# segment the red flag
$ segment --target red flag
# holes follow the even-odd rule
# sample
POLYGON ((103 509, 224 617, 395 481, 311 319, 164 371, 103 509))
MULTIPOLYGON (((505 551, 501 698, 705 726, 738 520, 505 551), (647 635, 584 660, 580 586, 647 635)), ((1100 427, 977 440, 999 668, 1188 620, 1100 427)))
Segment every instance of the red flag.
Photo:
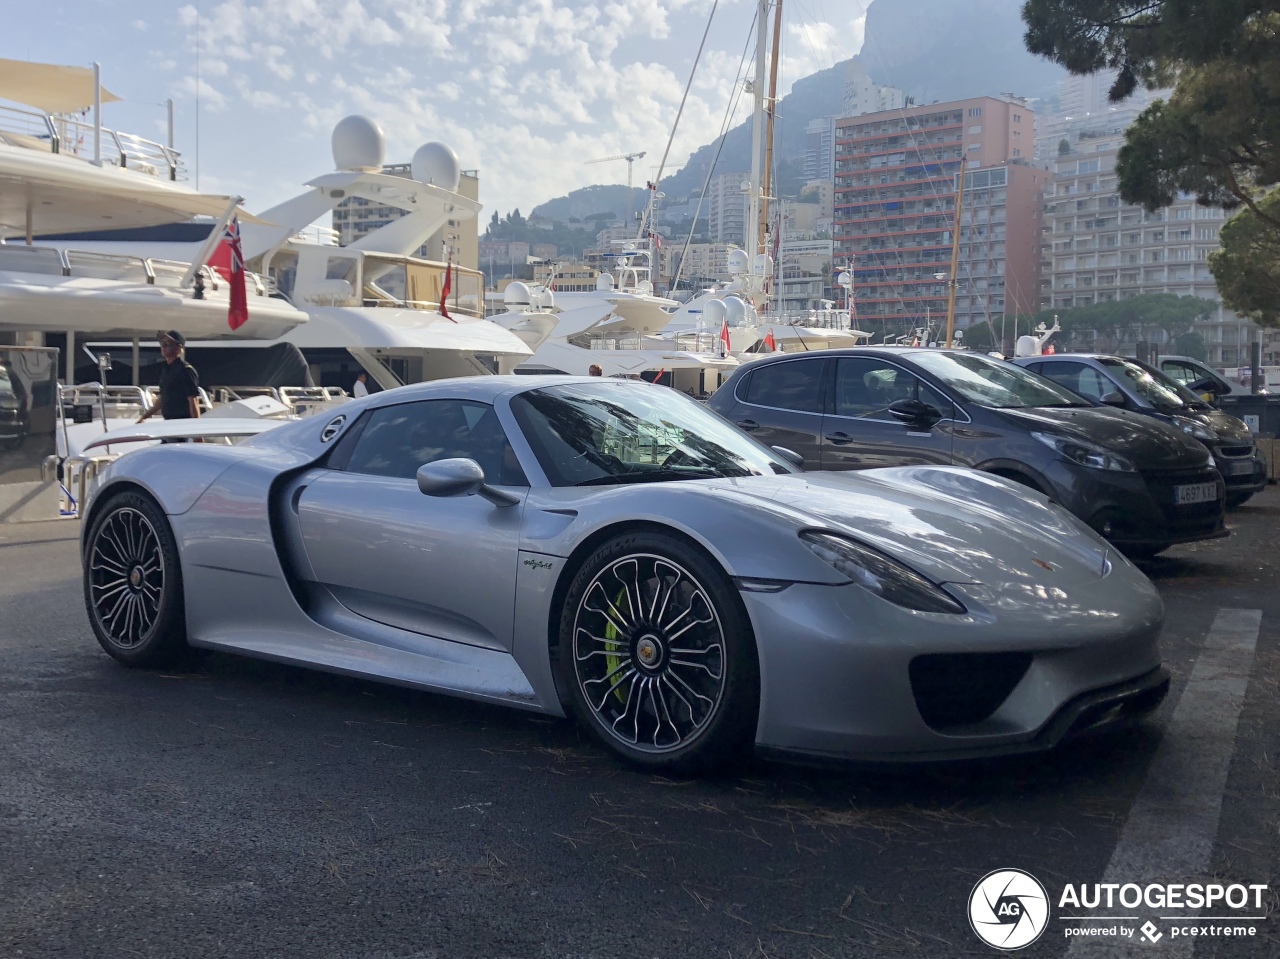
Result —
POLYGON ((447 306, 447 300, 452 288, 452 263, 450 254, 447 264, 445 278, 441 291, 439 311, 444 318, 456 323, 450 315, 447 306))
POLYGON ((771 326, 763 342, 763 346, 768 348, 769 352, 773 352, 777 351, 777 347, 774 335, 773 329, 771 326))
POLYGON ((248 320, 248 312, 244 261, 242 252, 238 218, 233 218, 226 228, 222 244, 227 248, 227 268, 229 272, 229 301, 228 324, 231 330, 236 330, 248 320))
POLYGON ((731 342, 729 328, 726 318, 722 323, 722 327, 719 336, 720 341, 722 342, 724 351, 727 356, 731 349, 731 342))

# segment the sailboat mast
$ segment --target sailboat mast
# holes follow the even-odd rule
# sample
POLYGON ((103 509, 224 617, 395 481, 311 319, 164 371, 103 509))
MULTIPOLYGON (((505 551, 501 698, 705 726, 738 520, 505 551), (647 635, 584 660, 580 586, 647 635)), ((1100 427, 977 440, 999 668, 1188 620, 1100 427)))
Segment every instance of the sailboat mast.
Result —
MULTIPOLYGON (((782 22, 782 0, 775 0, 775 10, 770 67, 770 76, 767 107, 767 121, 765 133, 762 206, 759 229, 762 245, 767 235, 768 229, 771 197, 774 189, 773 174, 773 162, 778 73, 780 56, 780 41, 782 22)), ((762 246, 760 252, 767 252, 762 246)))
POLYGON ((760 251, 762 239, 760 228, 761 213, 762 153, 764 119, 765 83, 767 60, 768 17, 770 0, 758 0, 757 26, 756 64, 753 85, 754 101, 749 205, 745 237, 747 250, 754 264, 754 256, 760 251))
POLYGON ((968 161, 962 156, 961 160, 953 236, 953 245, 950 274, 946 334, 944 344, 947 349, 952 347, 954 327, 959 263, 961 228, 968 161))

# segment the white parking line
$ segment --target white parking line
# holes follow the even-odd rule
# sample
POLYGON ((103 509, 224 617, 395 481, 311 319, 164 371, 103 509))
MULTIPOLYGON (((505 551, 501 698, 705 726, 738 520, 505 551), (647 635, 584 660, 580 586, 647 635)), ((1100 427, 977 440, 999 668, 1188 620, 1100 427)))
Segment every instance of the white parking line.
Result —
MULTIPOLYGON (((1260 610, 1220 609, 1167 727, 1107 867, 1103 883, 1175 883, 1205 880, 1216 838, 1227 776, 1234 750, 1238 722, 1253 663, 1262 614, 1260 610)), ((1073 939, 1067 957, 1121 957, 1151 955, 1152 944, 1135 939, 1073 939)), ((1196 939, 1164 937, 1158 948, 1160 959, 1190 958, 1196 939)), ((1199 911, 1187 910, 1187 918, 1192 920, 1199 911)))

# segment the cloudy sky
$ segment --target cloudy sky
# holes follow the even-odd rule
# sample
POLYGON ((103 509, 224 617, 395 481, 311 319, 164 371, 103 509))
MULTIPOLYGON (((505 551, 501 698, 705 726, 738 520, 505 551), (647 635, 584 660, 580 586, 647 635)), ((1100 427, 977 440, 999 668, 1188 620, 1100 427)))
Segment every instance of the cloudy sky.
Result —
MULTIPOLYGON (((165 98, 175 100, 176 140, 194 180, 198 152, 200 188, 243 195, 250 210, 263 209, 300 191, 300 183, 332 168, 329 135, 336 120, 359 112, 378 120, 386 134, 388 162, 407 161, 420 143, 439 139, 455 148, 464 169, 479 169, 486 211, 524 209, 588 183, 625 183, 626 163, 583 165, 584 160, 643 150, 649 155, 635 166, 637 183, 655 173, 714 0, 202 0, 198 4, 177 0, 45 0, 9 6, 0 40, 0 57, 70 64, 101 63, 104 86, 125 99, 104 109, 107 125, 163 140, 165 98)), ((719 132, 754 16, 755 0, 721 0, 667 169, 672 170, 719 132)), ((792 0, 783 39, 783 86, 859 52, 867 0, 792 0)))

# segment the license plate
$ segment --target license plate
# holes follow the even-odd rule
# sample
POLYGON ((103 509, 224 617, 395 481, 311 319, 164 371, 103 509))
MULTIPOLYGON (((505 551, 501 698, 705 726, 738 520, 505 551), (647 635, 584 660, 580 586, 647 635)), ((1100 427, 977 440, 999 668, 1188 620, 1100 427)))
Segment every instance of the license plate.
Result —
POLYGON ((1216 483, 1203 483, 1205 484, 1184 485, 1174 487, 1176 505, 1189 505, 1216 501, 1218 496, 1218 487, 1216 483))
POLYGON ((1246 461, 1244 462, 1236 462, 1229 464, 1229 475, 1235 476, 1240 475, 1252 475, 1254 468, 1252 461, 1246 461))

